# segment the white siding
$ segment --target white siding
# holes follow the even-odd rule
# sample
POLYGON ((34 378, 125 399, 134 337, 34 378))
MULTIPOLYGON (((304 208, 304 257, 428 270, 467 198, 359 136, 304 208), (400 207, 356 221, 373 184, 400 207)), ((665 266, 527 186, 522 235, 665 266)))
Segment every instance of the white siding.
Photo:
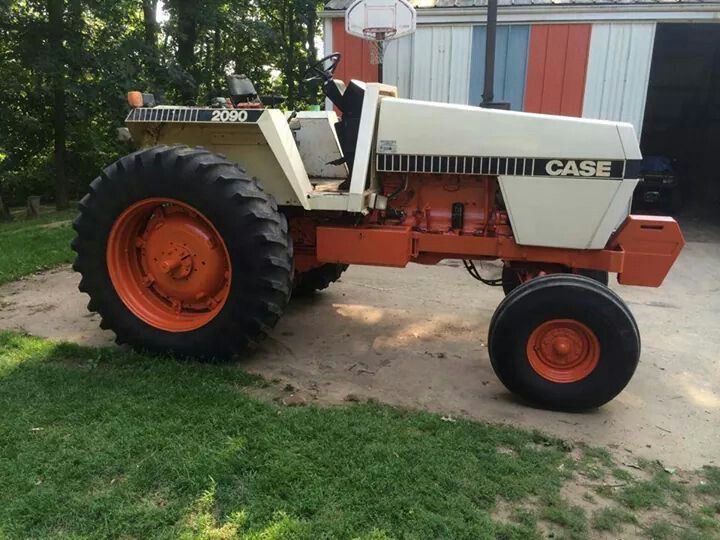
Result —
POLYGON ((440 102, 464 104, 468 104, 472 35, 472 26, 434 26, 420 27, 414 36, 391 42, 385 55, 384 78, 386 83, 397 85, 401 97, 440 102))
POLYGON ((449 93, 448 102, 452 103, 469 104, 469 99, 470 73, 472 45, 472 28, 453 26, 452 29, 450 68, 449 93))
POLYGON ((584 117, 628 122, 633 124, 639 138, 642 131, 655 35, 656 23, 609 23, 611 24, 593 24, 583 113, 584 117))
POLYGON ((384 82, 398 87, 400 97, 407 97, 411 95, 413 47, 413 35, 390 41, 386 47, 384 69, 384 82))

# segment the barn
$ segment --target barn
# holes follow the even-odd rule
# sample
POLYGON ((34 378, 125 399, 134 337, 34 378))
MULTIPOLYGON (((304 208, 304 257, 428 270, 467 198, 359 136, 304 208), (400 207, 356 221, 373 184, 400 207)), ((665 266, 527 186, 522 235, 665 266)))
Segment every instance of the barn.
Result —
MULTIPOLYGON (((714 161, 720 141, 720 1, 696 0, 499 0, 495 81, 495 99, 509 102, 513 110, 625 121, 634 124, 643 148, 650 169, 666 170, 661 184, 638 197, 637 206, 667 205, 673 213, 720 216, 720 173, 714 161)), ((398 86, 400 96, 423 100, 479 105, 482 100, 486 41, 487 0, 421 0, 414 2, 418 16, 418 30, 414 35, 391 42, 387 48, 383 73, 384 82, 398 86)), ((345 56, 336 76, 341 79, 378 80, 378 67, 373 63, 371 45, 344 32, 344 12, 353 0, 330 0, 323 11, 326 52, 341 52, 345 56)))

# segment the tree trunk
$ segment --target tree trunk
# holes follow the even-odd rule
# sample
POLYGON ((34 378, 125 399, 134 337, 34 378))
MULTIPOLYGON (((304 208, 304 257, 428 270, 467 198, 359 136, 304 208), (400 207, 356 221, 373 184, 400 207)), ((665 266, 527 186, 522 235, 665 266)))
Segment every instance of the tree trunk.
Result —
POLYGON ((310 2, 305 7, 306 11, 307 31, 307 43, 309 60, 312 62, 316 60, 318 56, 318 53, 316 41, 318 21, 317 11, 315 6, 310 2))
POLYGON ((40 214, 40 210, 41 196, 31 196, 27 198, 26 211, 26 218, 37 218, 40 214))
MULTIPOLYGON (((218 45, 216 39, 218 32, 217 25, 214 30, 208 31, 205 42, 204 51, 205 56, 203 69, 204 77, 204 86, 205 98, 210 98, 217 95, 217 87, 218 73, 215 68, 218 45)), ((219 26, 219 21, 215 23, 219 26)))
POLYGON ((4 201, 0 194, 0 222, 8 222, 13 220, 13 217, 9 209, 8 205, 4 201))
POLYGON ((56 208, 60 210, 69 208, 69 192, 65 166, 66 160, 66 128, 65 95, 64 82, 60 76, 58 81, 54 82, 53 87, 53 114, 54 148, 55 196, 56 208))
POLYGON ((157 5, 157 0, 142 0, 143 8, 144 40, 149 50, 157 52, 158 46, 157 40, 159 27, 156 19, 157 5))
POLYGON ((297 83, 297 79, 295 71, 295 47, 296 43, 295 12, 294 5, 290 2, 284 2, 282 16, 283 25, 285 26, 286 46, 286 59, 283 73, 287 86, 288 108, 293 109, 298 101, 297 83))
MULTIPOLYGON (((221 64, 220 54, 222 43, 222 32, 219 20, 214 30, 213 41, 212 80, 216 82, 221 81, 224 74, 221 64)), ((223 94, 223 86, 217 87, 217 85, 213 84, 210 89, 216 93, 223 94)))
MULTIPOLYGON (((314 63, 318 57, 318 53, 316 41, 318 26, 317 8, 313 1, 311 0, 305 4, 304 8, 306 12, 306 36, 308 55, 308 65, 314 63)), ((319 104, 322 100, 319 97, 320 82, 315 81, 304 85, 306 89, 305 93, 307 98, 312 102, 317 101, 319 104)))
POLYGON ((63 0, 47 0, 47 7, 49 18, 49 29, 48 34, 49 56, 54 57, 55 61, 50 74, 50 83, 52 91, 52 123, 54 134, 54 163, 55 185, 55 202, 58 210, 67 209, 69 205, 69 193, 65 167, 66 157, 66 140, 67 136, 65 91, 64 32, 64 16, 65 6, 63 0))
POLYGON ((177 58, 178 62, 188 76, 188 80, 178 89, 184 104, 193 103, 197 96, 197 85, 194 79, 196 59, 195 49, 198 36, 198 24, 197 20, 198 8, 194 0, 175 0, 175 4, 177 8, 178 24, 177 41, 178 45, 177 58))
POLYGON ((157 0, 142 0, 143 16, 143 30, 145 46, 148 58, 146 63, 149 82, 152 91, 157 91, 160 86, 160 54, 158 44, 159 27, 156 16, 157 10, 157 0))

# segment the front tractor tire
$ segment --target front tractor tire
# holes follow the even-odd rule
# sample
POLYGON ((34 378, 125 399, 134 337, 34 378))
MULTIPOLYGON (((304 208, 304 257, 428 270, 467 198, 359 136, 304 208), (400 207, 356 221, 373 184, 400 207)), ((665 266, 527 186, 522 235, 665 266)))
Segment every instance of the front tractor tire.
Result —
POLYGON ((546 408, 570 411, 585 410, 600 407, 615 398, 629 383, 638 365, 641 347, 639 332, 635 319, 623 301, 608 288, 589 278, 573 275, 553 275, 534 279, 520 286, 507 296, 496 311, 490 326, 489 351, 493 368, 501 381, 509 390, 530 402, 546 408))
MULTIPOLYGON (((502 286, 506 296, 524 283, 520 270, 514 267, 505 265, 503 269, 502 276, 502 286)), ((583 276, 591 279, 607 287, 610 281, 608 272, 599 270, 580 269, 573 271, 567 268, 566 272, 571 274, 583 276)))
POLYGON ((90 186, 89 194, 80 202, 80 214, 74 224, 77 235, 72 245, 77 254, 74 268, 82 275, 80 290, 90 295, 89 309, 100 314, 103 328, 115 331, 117 342, 141 350, 204 358, 225 358, 256 345, 277 322, 282 314, 291 294, 293 273, 292 245, 286 220, 271 197, 237 165, 205 150, 180 146, 160 146, 133 153, 110 166, 90 186))

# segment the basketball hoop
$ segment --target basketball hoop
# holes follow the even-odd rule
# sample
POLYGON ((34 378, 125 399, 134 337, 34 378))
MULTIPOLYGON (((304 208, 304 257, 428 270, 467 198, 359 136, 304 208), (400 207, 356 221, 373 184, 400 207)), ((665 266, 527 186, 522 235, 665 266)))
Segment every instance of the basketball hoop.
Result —
POLYGON ((346 32, 365 40, 371 44, 371 64, 380 66, 380 80, 382 83, 382 68, 386 43, 391 40, 397 39, 412 34, 416 29, 416 11, 408 0, 357 0, 346 10, 346 32))
POLYGON ((397 29, 393 27, 371 27, 369 28, 363 28, 362 32, 365 39, 369 41, 381 41, 390 40, 394 37, 397 32, 397 29))
POLYGON ((345 20, 347 33, 370 41, 385 41, 399 38, 413 33, 416 29, 416 10, 407 0, 356 0, 346 11, 345 20))

